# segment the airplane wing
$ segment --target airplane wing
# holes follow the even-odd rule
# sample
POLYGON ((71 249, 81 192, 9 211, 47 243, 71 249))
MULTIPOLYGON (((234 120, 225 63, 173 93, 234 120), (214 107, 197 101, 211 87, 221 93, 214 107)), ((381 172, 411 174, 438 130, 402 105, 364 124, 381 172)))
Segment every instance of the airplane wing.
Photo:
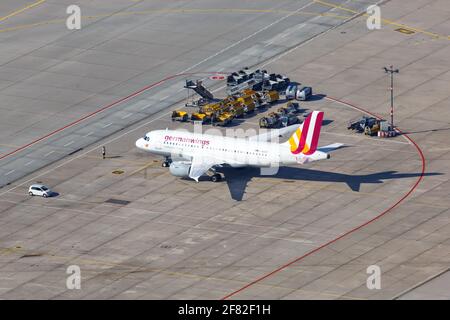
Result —
POLYGON ((200 155, 196 155, 192 157, 191 167, 189 173, 189 177, 193 179, 198 182, 199 177, 200 177, 204 174, 211 168, 218 165, 220 165, 223 163, 221 161, 212 157, 204 156, 200 155))
POLYGON ((300 124, 297 124, 289 126, 283 128, 270 130, 267 132, 257 135, 249 137, 249 141, 254 141, 267 142, 273 139, 279 138, 290 137, 295 130, 300 126, 300 124))

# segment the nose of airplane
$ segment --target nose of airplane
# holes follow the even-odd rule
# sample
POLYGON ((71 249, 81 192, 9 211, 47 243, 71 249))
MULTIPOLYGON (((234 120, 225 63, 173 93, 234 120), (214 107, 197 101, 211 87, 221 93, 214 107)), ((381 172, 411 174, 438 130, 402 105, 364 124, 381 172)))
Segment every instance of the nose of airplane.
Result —
POLYGON ((145 139, 141 138, 137 140, 135 144, 137 148, 142 149, 144 149, 144 140, 145 139))

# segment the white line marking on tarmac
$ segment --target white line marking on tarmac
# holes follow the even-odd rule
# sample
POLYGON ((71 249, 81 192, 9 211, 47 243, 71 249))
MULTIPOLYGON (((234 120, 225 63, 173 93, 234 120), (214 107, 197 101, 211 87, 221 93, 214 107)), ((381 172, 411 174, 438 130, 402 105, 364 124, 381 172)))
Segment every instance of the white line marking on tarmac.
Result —
MULTIPOLYGON (((326 34, 350 21, 355 17, 359 15, 361 13, 358 13, 351 16, 347 19, 343 21, 343 22, 332 27, 323 32, 318 34, 307 40, 303 42, 302 42, 288 50, 280 54, 275 56, 264 63, 259 68, 263 68, 268 65, 271 64, 276 61, 289 54, 299 48, 309 43, 317 38, 326 34)), ((309 20, 312 21, 317 20, 323 16, 317 16, 309 20)), ((374 4, 376 4, 377 5, 383 1, 381 0, 374 4)), ((336 8, 334 8, 329 11, 332 11, 336 8)))
POLYGON ((56 151, 51 150, 53 151, 51 151, 44 155, 44 157, 46 157, 55 152, 56 151))
POLYGON ((103 129, 108 127, 114 123, 110 123, 108 124, 107 124, 102 127, 103 129))
POLYGON ((64 147, 66 147, 74 143, 74 141, 73 140, 69 142, 64 145, 64 147))
POLYGON ((84 137, 88 137, 90 135, 94 133, 95 132, 89 132, 89 133, 84 136, 84 137))
POLYGON ((29 166, 30 164, 34 162, 34 160, 33 160, 29 161, 29 162, 25 164, 25 166, 29 166))
POLYGON ((15 169, 12 170, 4 174, 6 176, 7 176, 12 173, 15 172, 15 169))
POLYGON ((183 87, 181 88, 175 92, 177 92, 177 93, 182 91, 186 89, 186 88, 183 87))
POLYGON ((62 163, 42 173, 37 175, 30 179, 18 184, 11 188, 0 193, 0 196, 5 194, 18 188, 32 181, 35 181, 36 179, 56 170, 57 169, 62 167, 69 163, 86 155, 95 150, 100 148, 102 145, 106 145, 111 143, 129 134, 130 133, 149 125, 149 124, 161 119, 161 118, 165 117, 173 112, 171 111, 161 115, 130 130, 125 132, 120 135, 94 147, 81 154, 62 163))
POLYGON ((121 119, 125 119, 131 116, 133 114, 131 113, 130 113, 126 115, 121 118, 121 119))
MULTIPOLYGON (((199 65, 215 57, 229 49, 243 42, 262 31, 278 23, 305 8, 315 3, 314 0, 304 6, 276 21, 270 24, 256 32, 219 51, 207 58, 206 58, 181 72, 179 73, 185 73, 193 69, 199 65)), ((18 188, 19 187, 53 171, 73 161, 82 157, 101 147, 98 145, 77 156, 66 161, 32 178, 0 193, 0 196, 18 188)), ((324 35, 330 31, 349 21, 359 14, 355 14, 341 24, 327 30, 298 45, 271 59, 260 66, 261 68, 270 64, 276 61, 295 50, 305 45, 320 36, 324 35)), ((104 143, 103 145, 111 143, 134 131, 143 127, 170 114, 171 114, 171 111, 161 115, 161 116, 144 123, 104 143)), ((215 93, 226 86, 223 86, 213 91, 215 93)), ((184 90, 183 88, 178 91, 184 90)), ((147 108, 146 106, 141 109, 147 108)))
MULTIPOLYGON (((284 38, 289 35, 295 30, 291 29, 289 30, 284 34, 279 37, 284 38)), ((294 31, 296 31, 304 27, 305 25, 305 23, 304 23, 298 26, 300 27, 294 31)))
POLYGON ((165 100, 171 96, 169 95, 163 97, 159 100, 161 101, 165 100))
MULTIPOLYGON (((223 219, 223 217, 217 217, 210 220, 218 223, 225 223, 229 225, 243 226, 253 228, 259 228, 266 229, 272 231, 287 232, 292 233, 294 230, 287 228, 261 225, 230 221, 223 219)), ((75 200, 60 198, 53 198, 53 201, 58 202, 64 202, 62 203, 70 202, 78 204, 99 205, 108 207, 117 208, 115 205, 110 205, 106 203, 91 202, 80 200, 75 200)), ((40 207, 60 209, 77 211, 82 212, 87 212, 82 210, 64 207, 64 205, 60 206, 34 205, 28 204, 21 202, 4 199, 2 201, 13 203, 19 205, 34 207, 40 207)), ((181 217, 185 218, 185 215, 176 214, 168 212, 162 212, 145 209, 145 213, 139 213, 139 215, 145 215, 149 213, 158 214, 163 214, 167 216, 174 217, 181 217)), ((98 212, 94 212, 91 210, 86 213, 97 215, 106 215, 122 219, 124 219, 123 216, 107 214, 98 212)), ((190 215, 189 219, 204 220, 204 218, 200 216, 190 215)), ((23 192, 10 192, 10 194, 21 196, 24 196, 23 192)), ((302 231, 303 234, 315 235, 315 232, 306 231, 302 231)))
MULTIPOLYGON (((269 24, 257 31, 228 46, 224 48, 212 55, 202 60, 188 68, 178 73, 179 74, 187 73, 189 71, 195 68, 201 64, 221 54, 226 51, 247 40, 261 32, 266 30, 272 26, 278 23, 299 12, 309 6, 313 5, 316 1, 311 1, 305 5, 275 21, 269 24)), ((147 108, 147 106, 145 106, 140 109, 143 110, 147 108)), ((182 87, 177 93, 185 89, 182 87)), ((292 50, 287 50, 289 51, 284 53, 286 54, 292 50)), ((274 9, 277 7, 273 7, 269 9, 274 9)), ((347 21, 347 20, 343 22, 345 23, 347 21)), ((314 38, 310 39, 311 40, 314 38)), ((310 41, 305 41, 308 42, 310 41)), ((296 48, 291 48, 294 49, 296 48)))
MULTIPOLYGON (((271 236, 264 234, 258 234, 251 232, 245 232, 229 230, 220 230, 196 225, 190 227, 201 230, 207 230, 233 234, 241 234, 248 235, 260 238, 274 239, 279 240, 297 243, 302 243, 306 245, 312 245, 315 243, 313 241, 306 239, 298 239, 286 237, 279 237, 271 236)), ((12 203, 18 206, 23 206, 37 208, 48 208, 53 209, 66 210, 76 212, 83 214, 99 216, 105 216, 117 218, 122 219, 127 219, 122 216, 106 213, 95 212, 87 210, 82 210, 78 209, 61 207, 57 206, 35 205, 9 200, 3 200, 6 202, 12 203)), ((155 222, 159 224, 164 224, 180 226, 185 227, 189 225, 185 224, 179 223, 160 221, 155 222)), ((141 219, 138 217, 137 219, 147 223, 148 219, 141 219)), ((272 230, 278 231, 283 229, 274 228, 270 229, 272 230)), ((242 225, 231 222, 229 224, 238 225, 242 225)), ((179 215, 175 215, 167 214, 170 216, 181 216, 179 215)), ((20 195, 24 195, 21 192, 20 195)), ((201 217, 196 219, 202 219, 201 217)), ((255 226, 258 227, 263 227, 261 226, 255 226)))
POLYGON ((297 14, 297 13, 303 9, 312 5, 315 4, 315 1, 312 1, 301 7, 296 10, 295 10, 275 21, 271 23, 251 34, 232 44, 226 47, 212 55, 204 59, 190 67, 179 73, 185 73, 195 68, 201 64, 215 57, 247 40, 260 33, 266 30, 274 25, 279 23, 293 15, 297 14))

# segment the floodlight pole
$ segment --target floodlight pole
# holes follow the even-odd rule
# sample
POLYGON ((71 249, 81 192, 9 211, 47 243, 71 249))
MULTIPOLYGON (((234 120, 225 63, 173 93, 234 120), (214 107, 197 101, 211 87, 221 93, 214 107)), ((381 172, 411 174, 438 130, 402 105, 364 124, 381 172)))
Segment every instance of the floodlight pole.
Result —
POLYGON ((391 121, 391 130, 394 130, 394 106, 393 99, 394 101, 393 84, 393 74, 395 73, 399 73, 399 69, 393 69, 393 68, 392 64, 389 68, 384 67, 385 73, 389 73, 390 74, 390 78, 391 84, 390 82, 391 101, 391 107, 390 111, 391 121))

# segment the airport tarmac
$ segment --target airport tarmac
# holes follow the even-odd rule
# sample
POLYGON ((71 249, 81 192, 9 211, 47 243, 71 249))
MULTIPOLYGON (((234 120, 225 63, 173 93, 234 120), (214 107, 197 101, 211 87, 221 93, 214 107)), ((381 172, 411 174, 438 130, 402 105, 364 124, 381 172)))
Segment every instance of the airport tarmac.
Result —
MULTIPOLYGON (((65 9, 65 4, 46 2, 0 21, 0 41, 9 45, 0 52, 0 93, 2 110, 0 167, 3 186, 0 190, 0 298, 7 299, 223 299, 366 299, 449 298, 448 271, 450 261, 449 138, 450 22, 450 7, 444 1, 418 0, 409 2, 407 7, 398 0, 382 2, 383 29, 369 32, 363 12, 369 1, 302 1, 222 2, 219 9, 207 1, 181 2, 115 1, 109 4, 90 2, 86 31, 68 32, 56 22, 65 9), (262 67, 311 86, 320 97, 301 106, 326 112, 319 145, 341 141, 349 147, 334 152, 330 160, 300 167, 281 168, 276 176, 264 176, 252 169, 226 170, 227 182, 192 181, 175 178, 160 164, 160 158, 137 151, 133 141, 154 129, 193 127, 170 120, 170 110, 183 105, 186 93, 180 90, 186 77, 203 78, 214 72, 233 71, 246 65, 262 67), (395 79, 396 123, 405 134, 392 139, 370 138, 347 131, 346 123, 366 111, 388 118, 389 80, 381 68, 390 64, 401 69, 395 79), (40 181, 50 185, 59 195, 53 198, 30 198, 26 193, 30 183, 40 181), (81 290, 66 289, 66 268, 71 265, 81 266, 81 290), (366 268, 372 264, 381 267, 381 290, 368 290, 366 268), (101 159, 101 146, 106 146, 107 159, 101 159), (397 32, 397 28, 412 30, 412 34, 397 32), (193 72, 174 79, 171 75, 193 72)), ((256 114, 230 129, 255 129, 260 115, 256 114)), ((20 2, 7 2, 1 12, 13 12, 20 2)), ((222 82, 206 81, 222 97, 222 82)))

